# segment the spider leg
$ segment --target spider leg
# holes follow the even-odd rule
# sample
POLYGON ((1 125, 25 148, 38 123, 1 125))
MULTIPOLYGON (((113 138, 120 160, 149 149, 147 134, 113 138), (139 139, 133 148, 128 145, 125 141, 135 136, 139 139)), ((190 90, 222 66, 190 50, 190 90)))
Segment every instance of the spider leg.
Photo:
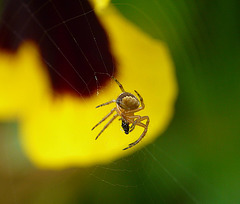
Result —
POLYGON ((138 96, 140 100, 142 106, 144 109, 145 106, 143 102, 143 99, 141 95, 135 90, 134 89, 135 92, 138 96))
POLYGON ((122 150, 126 150, 136 145, 137 144, 143 139, 147 132, 149 123, 150 121, 148 116, 142 116, 140 120, 139 119, 137 123, 136 121, 136 125, 140 126, 144 128, 144 130, 141 136, 134 142, 130 144, 128 144, 130 145, 122 150), (145 120, 147 120, 146 124, 141 123, 140 121, 147 119, 145 120))
MULTIPOLYGON (((146 128, 146 125, 140 122, 139 121, 137 125, 141 127, 146 128)), ((135 128, 134 126, 133 130, 135 128)), ((131 129, 131 131, 132 131, 132 130, 131 129)), ((130 131, 129 130, 129 132, 130 132, 130 131)))
POLYGON ((138 121, 139 120, 135 120, 133 124, 131 126, 129 132, 132 132, 135 128, 136 124, 138 121))
POLYGON ((103 119, 92 128, 92 130, 95 128, 109 117, 116 109, 117 108, 113 108, 110 112, 110 113, 106 115, 103 119))
POLYGON ((138 96, 140 100, 142 109, 146 108, 145 107, 145 103, 144 105, 143 99, 139 93, 135 90, 134 90, 138 96))
POLYGON ((125 91, 122 85, 117 79, 112 76, 112 78, 118 85, 122 92, 126 92, 125 91))
POLYGON ((132 124, 130 128, 130 131, 129 132, 133 131, 135 127, 137 122, 141 121, 141 116, 137 115, 132 115, 134 116, 127 116, 128 121, 130 119, 134 119, 132 120, 137 119, 133 122, 132 123, 132 124))
POLYGON ((97 136, 95 139, 96 141, 98 138, 105 129, 112 123, 114 119, 117 119, 115 118, 119 115, 117 114, 115 114, 112 119, 108 122, 97 136))
POLYGON ((110 101, 97 106, 96 108, 98 108, 112 103, 116 102, 116 100, 112 100, 110 101))

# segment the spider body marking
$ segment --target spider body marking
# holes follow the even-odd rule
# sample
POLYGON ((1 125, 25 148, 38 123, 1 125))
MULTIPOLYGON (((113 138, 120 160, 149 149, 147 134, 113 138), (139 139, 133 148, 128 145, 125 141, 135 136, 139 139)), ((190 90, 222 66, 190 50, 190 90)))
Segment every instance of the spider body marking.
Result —
POLYGON ((146 116, 134 115, 134 113, 144 109, 145 107, 143 100, 143 99, 139 93, 135 90, 134 90, 140 100, 134 95, 130 93, 125 91, 122 85, 118 80, 113 77, 112 77, 118 85, 120 88, 122 92, 118 97, 116 100, 112 100, 96 107, 97 108, 113 103, 116 103, 116 107, 111 110, 109 114, 108 114, 98 123, 92 128, 92 130, 104 121, 112 114, 116 111, 116 113, 113 117, 104 127, 100 132, 95 139, 97 139, 106 128, 119 116, 121 117, 122 123, 122 127, 125 133, 125 134, 129 134, 129 132, 133 131, 136 125, 137 125, 144 128, 144 130, 140 137, 136 141, 132 143, 127 147, 122 150, 124 150, 128 149, 134 146, 140 142, 146 134, 148 129, 148 126, 150 121, 148 116, 146 116), (145 124, 140 121, 146 120, 145 124), (133 124, 130 126, 129 128, 129 124, 133 124))

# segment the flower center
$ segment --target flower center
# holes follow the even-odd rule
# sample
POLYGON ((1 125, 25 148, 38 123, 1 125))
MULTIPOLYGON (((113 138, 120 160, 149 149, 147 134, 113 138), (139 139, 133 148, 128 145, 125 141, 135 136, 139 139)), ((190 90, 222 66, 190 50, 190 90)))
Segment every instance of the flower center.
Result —
MULTIPOLYGON (((99 21, 93 11, 88 1, 84 0, 72 0, 71 2, 64 0, 53 0, 46 4, 45 0, 33 1, 28 4, 24 4, 19 1, 9 1, 2 15, 0 25, 0 48, 4 49, 8 51, 15 52, 23 41, 30 40, 35 42, 39 46, 43 60, 47 67, 53 90, 57 93, 69 93, 81 96, 89 96, 95 92, 98 84, 102 86, 109 80, 108 75, 98 73, 104 73, 112 75, 115 65, 115 61, 110 51, 108 38, 99 21)), ((29 57, 32 57, 30 52, 29 57)))

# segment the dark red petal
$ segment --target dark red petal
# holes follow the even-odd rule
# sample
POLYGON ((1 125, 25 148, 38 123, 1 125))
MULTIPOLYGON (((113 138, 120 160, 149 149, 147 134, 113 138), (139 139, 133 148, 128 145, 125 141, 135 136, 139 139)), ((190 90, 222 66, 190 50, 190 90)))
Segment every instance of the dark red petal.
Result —
POLYGON ((58 93, 64 93, 68 92, 80 95, 88 96, 94 93, 97 88, 97 84, 102 86, 109 79, 108 75, 98 73, 107 73, 112 76, 115 65, 115 61, 109 49, 109 42, 106 34, 87 0, 36 0, 13 0, 6 1, 0 23, 0 47, 9 51, 15 51, 22 42, 28 40, 34 40, 40 48, 43 59, 47 66, 54 91, 58 93), (97 76, 98 82, 94 77, 97 76))

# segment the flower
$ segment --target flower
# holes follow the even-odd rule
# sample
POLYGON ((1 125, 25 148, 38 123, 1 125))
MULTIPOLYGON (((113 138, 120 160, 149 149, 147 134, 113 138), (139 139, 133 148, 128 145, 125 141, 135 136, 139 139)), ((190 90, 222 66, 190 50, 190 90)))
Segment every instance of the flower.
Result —
POLYGON ((81 1, 77 8, 83 8, 80 16, 75 5, 62 7, 64 1, 51 1, 50 8, 59 16, 55 17, 62 23, 51 22, 52 17, 46 18, 46 10, 34 13, 31 5, 24 5, 23 12, 28 13, 31 17, 22 29, 13 26, 23 22, 24 18, 12 18, 9 22, 6 14, 0 29, 0 45, 1 49, 0 60, 0 97, 5 100, 0 100, 0 120, 18 119, 20 127, 20 138, 23 150, 31 161, 37 166, 43 168, 63 168, 71 166, 86 166, 107 163, 134 152, 155 140, 166 128, 173 115, 174 104, 177 92, 177 88, 173 64, 166 44, 152 38, 126 19, 110 4, 104 4, 95 11, 101 23, 95 23, 95 16, 91 9, 81 1), (148 115, 150 119, 150 125, 146 136, 138 145, 126 151, 122 150, 139 137, 144 129, 138 127, 129 135, 125 135, 121 129, 121 122, 115 120, 95 142, 95 137, 104 125, 100 126, 91 132, 91 128, 113 109, 114 104, 96 109, 96 105, 115 99, 121 92, 119 88, 108 76, 100 73, 114 74, 128 92, 138 91, 143 97, 146 107, 139 115, 148 115), (70 29, 76 27, 77 15, 87 27, 74 28, 80 30, 78 35, 70 29), (66 16, 62 9, 71 9, 71 16, 66 16), (90 37, 90 43, 80 41, 81 37, 90 37), (82 34, 84 28, 88 30, 88 35, 82 34), (29 31, 35 26, 33 33, 29 31), (108 35, 102 30, 101 24, 108 35), (95 29, 95 24, 100 27, 95 29), (48 21, 44 25, 43 20, 48 21), (6 35, 5 30, 10 31, 6 35), (32 37, 37 34, 38 38, 32 37), (42 34, 37 33, 38 29, 42 34))

